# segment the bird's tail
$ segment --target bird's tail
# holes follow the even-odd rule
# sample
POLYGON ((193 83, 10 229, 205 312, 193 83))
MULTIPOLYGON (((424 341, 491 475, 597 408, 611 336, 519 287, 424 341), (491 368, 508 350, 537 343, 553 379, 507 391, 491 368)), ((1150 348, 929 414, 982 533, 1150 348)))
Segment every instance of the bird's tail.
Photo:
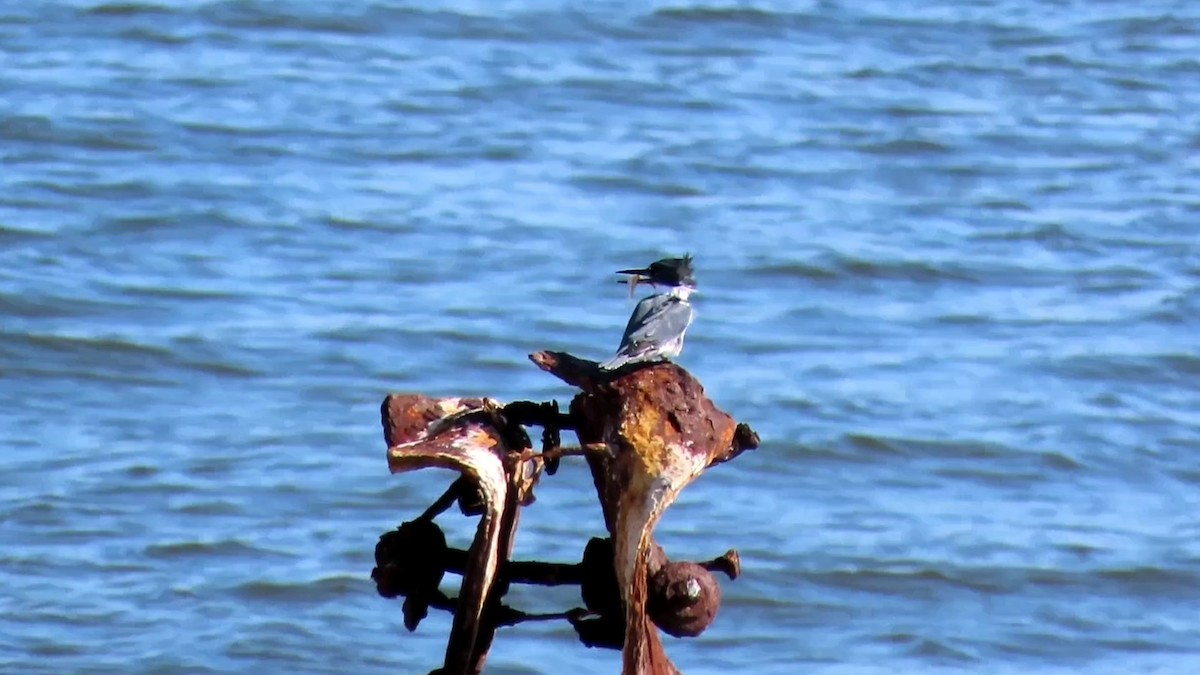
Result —
POLYGON ((616 370, 625 365, 631 360, 629 356, 625 354, 620 353, 599 365, 601 370, 610 371, 616 370))

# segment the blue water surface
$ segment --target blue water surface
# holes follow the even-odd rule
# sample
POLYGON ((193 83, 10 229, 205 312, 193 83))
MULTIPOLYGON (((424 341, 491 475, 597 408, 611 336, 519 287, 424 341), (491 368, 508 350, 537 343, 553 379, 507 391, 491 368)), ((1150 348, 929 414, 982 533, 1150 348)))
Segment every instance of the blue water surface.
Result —
MULTIPOLYGON (((409 635, 396 602, 378 598, 369 577, 377 535, 421 511, 451 475, 388 475, 377 407, 388 390, 567 402, 574 392, 529 364, 526 354, 549 347, 597 359, 612 353, 632 305, 611 271, 690 250, 697 260, 698 316, 681 359, 723 408, 761 433, 763 446, 692 484, 657 531, 672 557, 701 560, 738 548, 746 574, 724 585, 721 614, 700 639, 666 641, 669 654, 686 673, 1200 673, 1200 5, 1177 1, 675 2, 360 2, 0 0, 0 644, 2 672, 426 672, 440 664, 450 617, 436 613, 409 635)), ((521 522, 517 557, 571 562, 603 528, 586 468, 568 459, 521 522)), ((501 630, 488 673, 618 673, 619 653, 582 647, 563 621, 501 630)), ((508 598, 522 609, 547 613, 581 604, 574 590, 517 589, 508 598)), ((473 522, 448 514, 450 541, 468 543, 473 522)))

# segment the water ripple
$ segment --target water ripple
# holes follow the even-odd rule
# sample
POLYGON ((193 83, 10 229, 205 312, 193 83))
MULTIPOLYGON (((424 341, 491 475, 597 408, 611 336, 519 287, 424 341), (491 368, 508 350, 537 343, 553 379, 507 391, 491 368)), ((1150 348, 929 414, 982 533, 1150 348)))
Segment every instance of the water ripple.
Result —
MULTIPOLYGON (((597 357, 610 353, 633 305, 611 271, 683 250, 696 254, 700 289, 683 363, 726 410, 758 428, 765 445, 692 484, 657 531, 673 557, 702 559, 738 547, 746 575, 723 586, 723 611, 703 638, 667 646, 684 671, 871 673, 941 669, 1018 673, 1189 671, 1200 659, 1196 603, 1200 421, 1195 340, 1200 318, 1200 265, 1193 222, 1200 209, 1196 13, 1178 3, 896 3, 663 2, 652 7, 515 2, 199 3, 100 0, 0 5, 0 377, 3 462, 0 669, 24 672, 320 670, 352 662, 360 672, 426 672, 441 660, 447 617, 434 616, 396 650, 399 608, 376 597, 367 576, 376 537, 436 498, 445 483, 387 474, 378 428, 378 401, 388 390, 569 400, 571 392, 527 363, 526 353, 549 347, 597 357)), ((575 647, 569 627, 548 624, 503 631, 490 662, 498 672, 614 672, 615 654, 575 647)), ((577 555, 568 533, 599 529, 587 477, 572 466, 544 484, 517 546, 577 555)), ((451 537, 467 542, 473 523, 449 518, 451 537)))

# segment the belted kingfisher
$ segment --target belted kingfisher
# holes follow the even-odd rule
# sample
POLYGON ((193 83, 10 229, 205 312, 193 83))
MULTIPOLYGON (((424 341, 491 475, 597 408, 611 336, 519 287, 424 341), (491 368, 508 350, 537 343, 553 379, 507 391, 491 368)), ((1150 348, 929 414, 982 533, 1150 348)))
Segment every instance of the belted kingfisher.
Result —
POLYGON ((602 370, 615 370, 627 364, 670 359, 682 352, 685 333, 694 319, 694 312, 688 300, 690 294, 696 290, 690 254, 680 258, 666 258, 657 261, 645 268, 621 270, 617 273, 630 275, 628 282, 632 290, 639 282, 670 287, 668 291, 646 297, 637 304, 628 322, 620 345, 615 356, 599 365, 602 370))

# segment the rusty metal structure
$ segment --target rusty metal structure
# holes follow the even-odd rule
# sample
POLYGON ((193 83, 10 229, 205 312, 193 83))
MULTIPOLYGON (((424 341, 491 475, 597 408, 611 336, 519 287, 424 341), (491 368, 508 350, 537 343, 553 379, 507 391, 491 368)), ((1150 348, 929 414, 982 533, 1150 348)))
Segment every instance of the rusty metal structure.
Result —
POLYGON ((481 674, 497 628, 534 620, 566 620, 584 645, 620 649, 625 675, 663 675, 679 672, 667 656, 658 630, 677 637, 696 637, 713 621, 720 604, 720 587, 712 572, 721 572, 734 580, 741 572, 736 551, 702 563, 671 561, 652 536, 657 523, 682 490, 708 468, 758 446, 758 435, 716 407, 706 396, 700 383, 684 369, 672 363, 641 364, 614 372, 602 371, 596 362, 557 352, 539 352, 529 357, 538 367, 580 390, 563 413, 556 403, 516 402, 505 404, 486 398, 432 398, 415 394, 390 394, 382 404, 382 417, 389 469, 395 473, 431 467, 451 468, 461 475, 422 515, 380 536, 372 578, 383 597, 403 597, 404 626, 413 631, 431 608, 454 612, 444 662, 434 673, 466 675, 481 674), (553 475, 566 455, 582 455, 590 468, 609 538, 592 538, 584 547, 581 563, 567 564, 511 560, 511 554, 522 508, 533 503, 535 487, 543 475, 553 475), (502 604, 512 583, 579 585, 584 606, 555 614, 530 615, 502 604), (450 549, 434 517, 456 504, 464 514, 480 516, 469 550, 450 549), (438 587, 447 572, 463 575, 458 597, 448 598, 438 587), (542 427, 540 448, 535 449, 526 430, 530 426, 542 427), (574 430, 579 446, 562 447, 561 431, 574 430))

